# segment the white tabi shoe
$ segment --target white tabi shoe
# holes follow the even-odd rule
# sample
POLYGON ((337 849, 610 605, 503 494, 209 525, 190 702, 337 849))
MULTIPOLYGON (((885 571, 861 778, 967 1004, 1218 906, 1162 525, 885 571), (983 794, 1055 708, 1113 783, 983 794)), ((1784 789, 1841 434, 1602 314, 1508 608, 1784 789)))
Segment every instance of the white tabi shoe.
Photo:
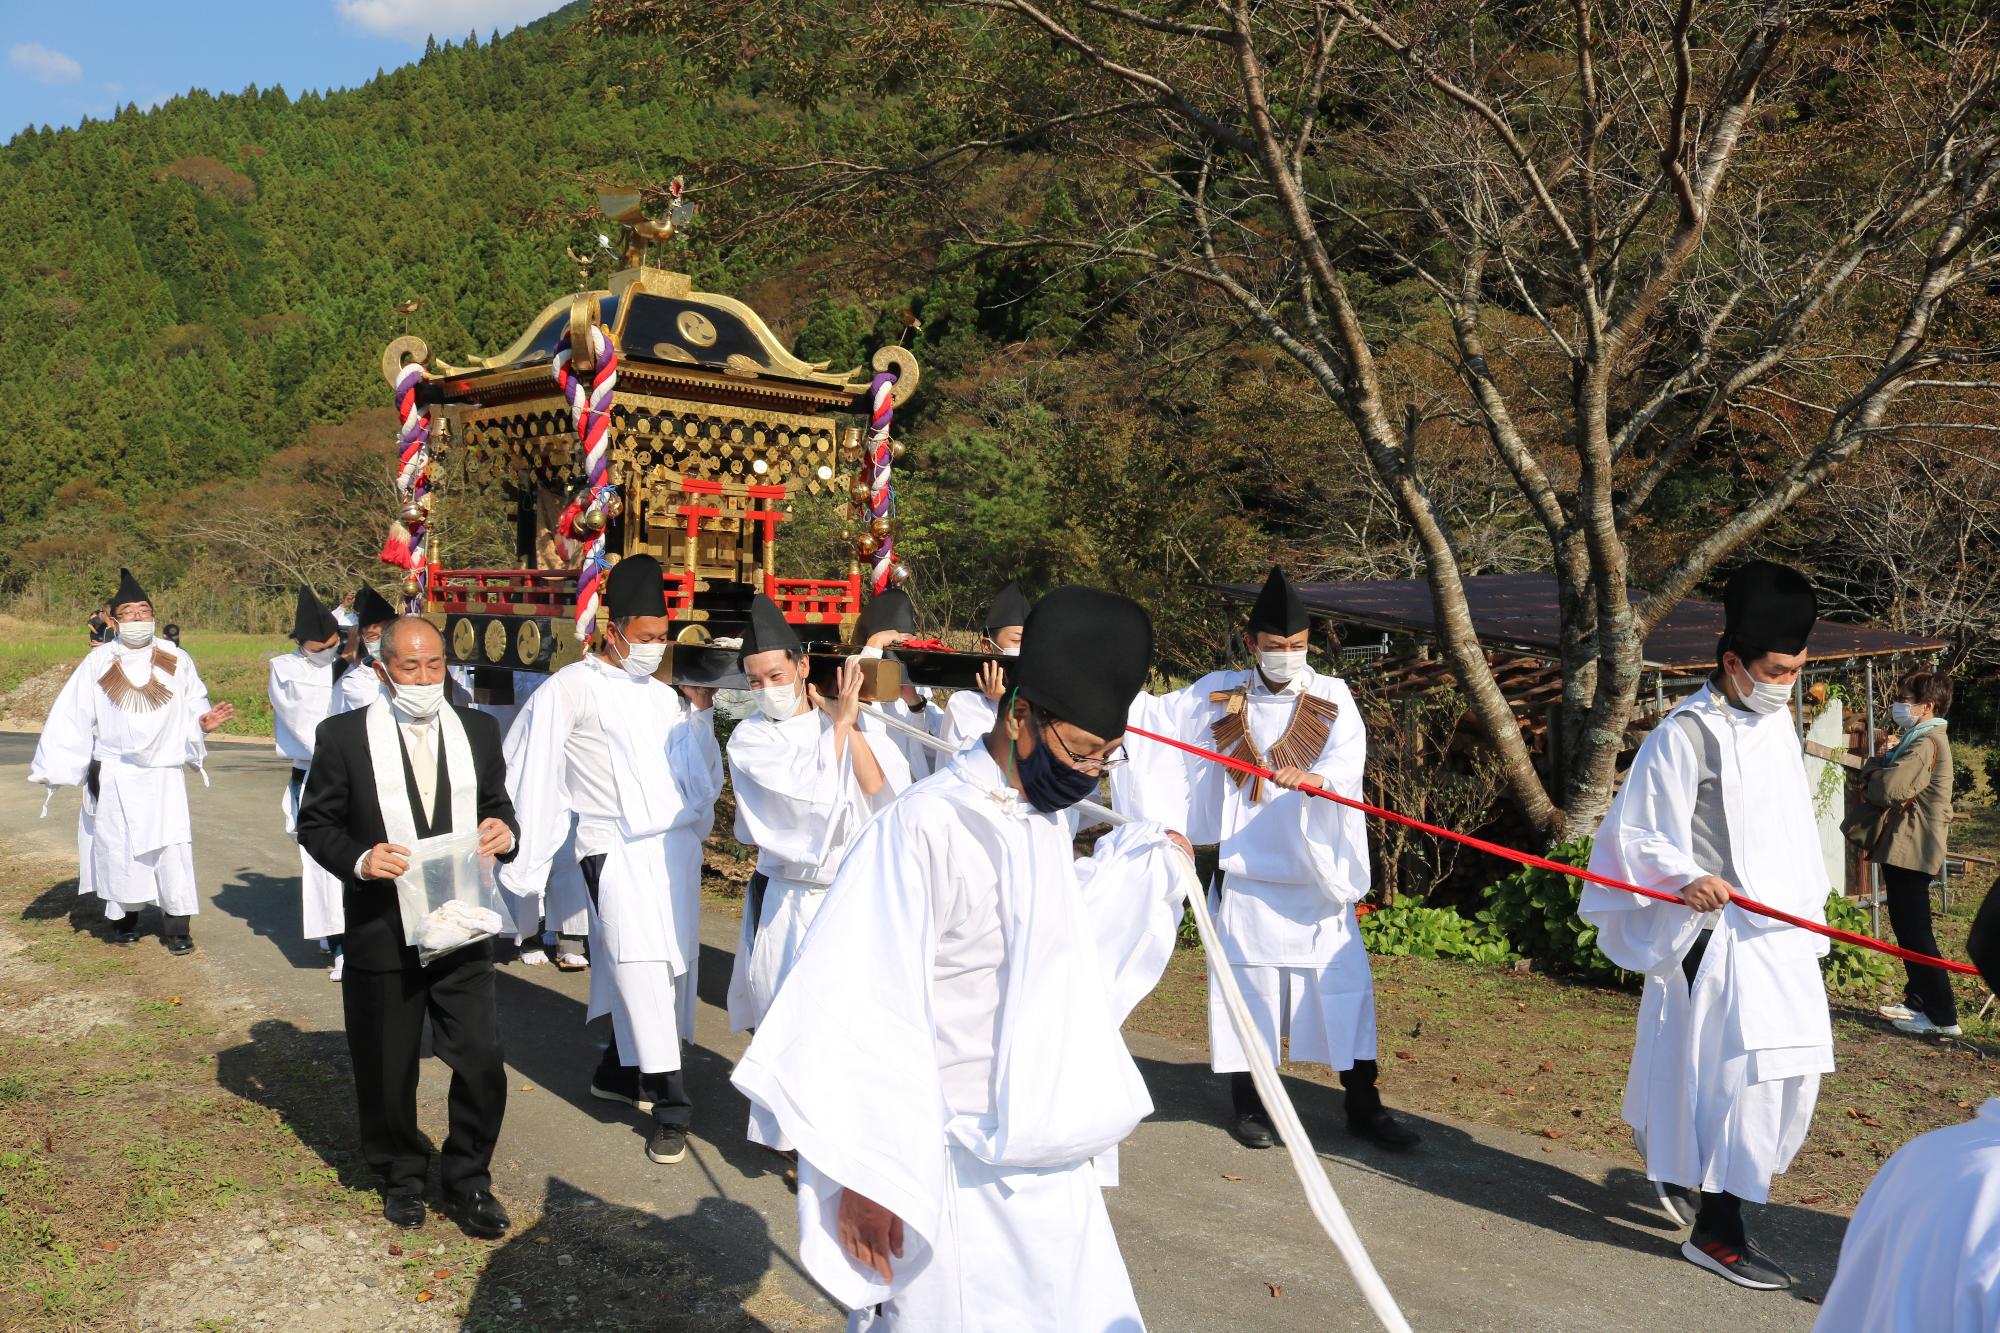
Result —
POLYGON ((523 965, 536 966, 545 965, 548 961, 548 956, 540 946, 531 946, 520 949, 519 960, 523 965))
POLYGON ((338 983, 343 980, 345 956, 343 951, 334 953, 328 975, 328 981, 338 983))
POLYGON ((557 954, 554 959, 555 966, 562 971, 569 972, 586 970, 590 965, 587 957, 581 954, 572 952, 563 952, 557 954))

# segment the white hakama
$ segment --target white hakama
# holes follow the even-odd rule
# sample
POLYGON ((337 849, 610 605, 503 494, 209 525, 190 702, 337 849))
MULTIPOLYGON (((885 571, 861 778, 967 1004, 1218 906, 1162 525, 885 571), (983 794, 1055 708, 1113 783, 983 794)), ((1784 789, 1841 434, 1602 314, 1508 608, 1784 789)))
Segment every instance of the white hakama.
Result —
MULTIPOLYGON (((1640 1136, 1649 1179, 1707 1192, 1726 1191, 1755 1204, 1767 1201, 1770 1177, 1787 1169, 1809 1129, 1821 1075, 1834 1069, 1830 1018, 1819 962, 1829 946, 1825 938, 1731 906, 1704 916, 1684 907, 1586 883, 1578 912, 1598 929, 1597 945, 1618 966, 1644 974, 1642 1001, 1622 1114, 1640 1136), (1691 985, 1682 965, 1704 927, 1713 931, 1691 985)), ((1704 874, 1721 874, 1751 898, 1821 923, 1829 891, 1798 740, 1788 712, 1759 716, 1734 708, 1710 687, 1685 700, 1647 737, 1597 835, 1590 869, 1656 891, 1675 893, 1704 874), (1726 849, 1729 866, 1703 864, 1726 853, 1697 849, 1697 802, 1705 772, 1718 784, 1720 825, 1704 838, 1726 849)))
MULTIPOLYGON (((286 834, 297 842, 297 815, 305 778, 310 769, 318 725, 335 711, 337 685, 334 665, 315 666, 299 650, 270 659, 267 696, 272 709, 275 749, 293 762, 293 776, 280 801, 286 834)), ((322 939, 344 933, 343 883, 300 848, 302 923, 303 938, 322 939)))
POLYGON ((835 754, 835 724, 816 708, 777 723, 757 714, 739 724, 729 739, 728 762, 736 799, 735 839, 758 849, 757 870, 767 877, 760 908, 754 920, 747 904, 727 1002, 733 1031, 756 1028, 787 974, 848 846, 869 818, 911 783, 908 766, 894 740, 863 718, 857 738, 868 744, 884 773, 883 787, 873 798, 862 794, 847 753, 835 754))
POLYGON ((1901 1148, 1885 1163, 1864 1195, 1846 1231, 1835 1276, 1814 1327, 1815 1333, 1989 1333, 2000 1328, 2000 1099, 1988 1099, 1971 1121, 1926 1133, 1901 1148))
POLYGON ((521 853, 501 876, 514 892, 545 882, 574 812, 576 857, 601 856, 596 899, 588 915, 593 960, 587 1020, 610 1014, 620 1055, 647 1075, 681 1068, 682 1015, 691 1013, 699 935, 700 854, 723 778, 710 710, 692 711, 672 688, 654 679, 634 680, 624 670, 591 656, 562 670, 527 701, 507 739, 508 783, 523 830, 521 853))
MULTIPOLYGON (((1358 810, 1265 783, 1257 801, 1220 766, 1137 736, 1127 742, 1133 761, 1112 771, 1114 805, 1187 832, 1193 842, 1218 844, 1220 881, 1208 897, 1222 948, 1268 1049, 1342 1072, 1377 1055, 1372 973, 1353 910, 1372 885, 1365 822, 1358 810)), ((1324 701, 1336 710, 1318 754, 1305 767, 1335 793, 1360 799, 1366 752, 1365 728, 1350 691, 1340 678, 1308 671, 1274 694, 1255 671, 1213 673, 1170 695, 1136 699, 1130 724, 1214 749, 1214 727, 1227 710, 1211 696, 1241 688, 1250 742, 1266 757, 1286 733, 1304 694, 1324 701)), ((1212 1070, 1219 1073, 1246 1073, 1250 1063, 1226 1017, 1212 959, 1209 998, 1212 1070)))
POLYGON ((1019 801, 984 748, 971 747, 880 815, 854 843, 800 958, 733 1078, 799 1149, 800 1256, 812 1277, 851 1312, 850 1329, 1138 1331, 1143 1325, 1102 1199, 1111 1153, 1152 1107, 1118 1027, 1166 966, 1183 906, 1187 863, 1156 824, 1131 823, 1103 837, 1091 859, 1074 861, 1069 823, 1019 801), (904 1221, 906 1246, 889 1282, 845 1254, 836 1217, 843 1189, 855 1189, 904 1221))
POLYGON ((45 721, 28 778, 47 787, 85 785, 93 760, 98 766, 98 794, 79 829, 79 883, 104 901, 106 919, 119 920, 144 905, 157 902, 164 914, 190 917, 200 911, 192 857, 191 822, 182 765, 202 769, 207 748, 199 720, 210 708, 207 692, 189 655, 166 641, 157 639, 142 649, 128 649, 115 642, 94 647, 69 677, 45 721), (170 693, 157 707, 116 703, 101 681, 114 668, 134 690, 152 682, 170 693))

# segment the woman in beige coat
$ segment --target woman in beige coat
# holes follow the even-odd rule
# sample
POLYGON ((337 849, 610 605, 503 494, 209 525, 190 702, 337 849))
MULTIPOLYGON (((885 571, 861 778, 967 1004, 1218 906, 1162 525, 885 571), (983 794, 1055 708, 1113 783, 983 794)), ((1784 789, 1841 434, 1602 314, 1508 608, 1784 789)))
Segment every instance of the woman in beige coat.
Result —
MULTIPOLYGON (((1892 716, 1902 738, 1887 754, 1871 758, 1862 769, 1864 801, 1890 812, 1871 856, 1881 868, 1891 925, 1896 941, 1905 948, 1932 956, 1940 954, 1931 923, 1930 884, 1943 868, 1952 809, 1953 767, 1945 720, 1952 698, 1951 680, 1942 673, 1915 671, 1902 678, 1892 716)), ((1948 973, 1936 968, 1908 962, 1904 1003, 1882 1006, 1880 1013, 1908 1033, 1953 1036, 1960 1034, 1948 973)))

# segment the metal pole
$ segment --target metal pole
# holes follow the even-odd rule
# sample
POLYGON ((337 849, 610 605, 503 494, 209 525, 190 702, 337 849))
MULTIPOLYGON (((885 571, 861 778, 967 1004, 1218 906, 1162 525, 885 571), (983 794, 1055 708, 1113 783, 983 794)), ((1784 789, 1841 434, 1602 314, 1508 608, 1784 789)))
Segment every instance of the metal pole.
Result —
MULTIPOLYGON (((1863 759, 1872 756, 1875 733, 1875 687, 1873 658, 1868 658, 1865 664, 1864 688, 1866 693, 1865 730, 1863 741, 1863 759)), ((1880 870, 1871 855, 1868 861, 1868 887, 1870 900, 1871 934, 1881 939, 1880 901, 1881 897, 1880 870)))

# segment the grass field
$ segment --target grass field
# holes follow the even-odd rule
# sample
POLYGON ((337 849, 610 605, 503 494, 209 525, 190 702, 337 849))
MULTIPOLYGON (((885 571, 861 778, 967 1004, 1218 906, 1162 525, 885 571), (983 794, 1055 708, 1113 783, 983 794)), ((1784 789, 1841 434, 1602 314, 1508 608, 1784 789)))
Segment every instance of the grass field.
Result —
MULTIPOLYGON (((289 641, 279 637, 229 633, 210 633, 190 629, 182 634, 182 644, 192 656, 213 701, 235 703, 237 716, 222 729, 224 735, 269 736, 273 726, 267 699, 268 658, 290 649, 289 641)), ((34 677, 54 669, 72 667, 90 648, 82 628, 48 626, 0 616, 0 698, 34 677)))

